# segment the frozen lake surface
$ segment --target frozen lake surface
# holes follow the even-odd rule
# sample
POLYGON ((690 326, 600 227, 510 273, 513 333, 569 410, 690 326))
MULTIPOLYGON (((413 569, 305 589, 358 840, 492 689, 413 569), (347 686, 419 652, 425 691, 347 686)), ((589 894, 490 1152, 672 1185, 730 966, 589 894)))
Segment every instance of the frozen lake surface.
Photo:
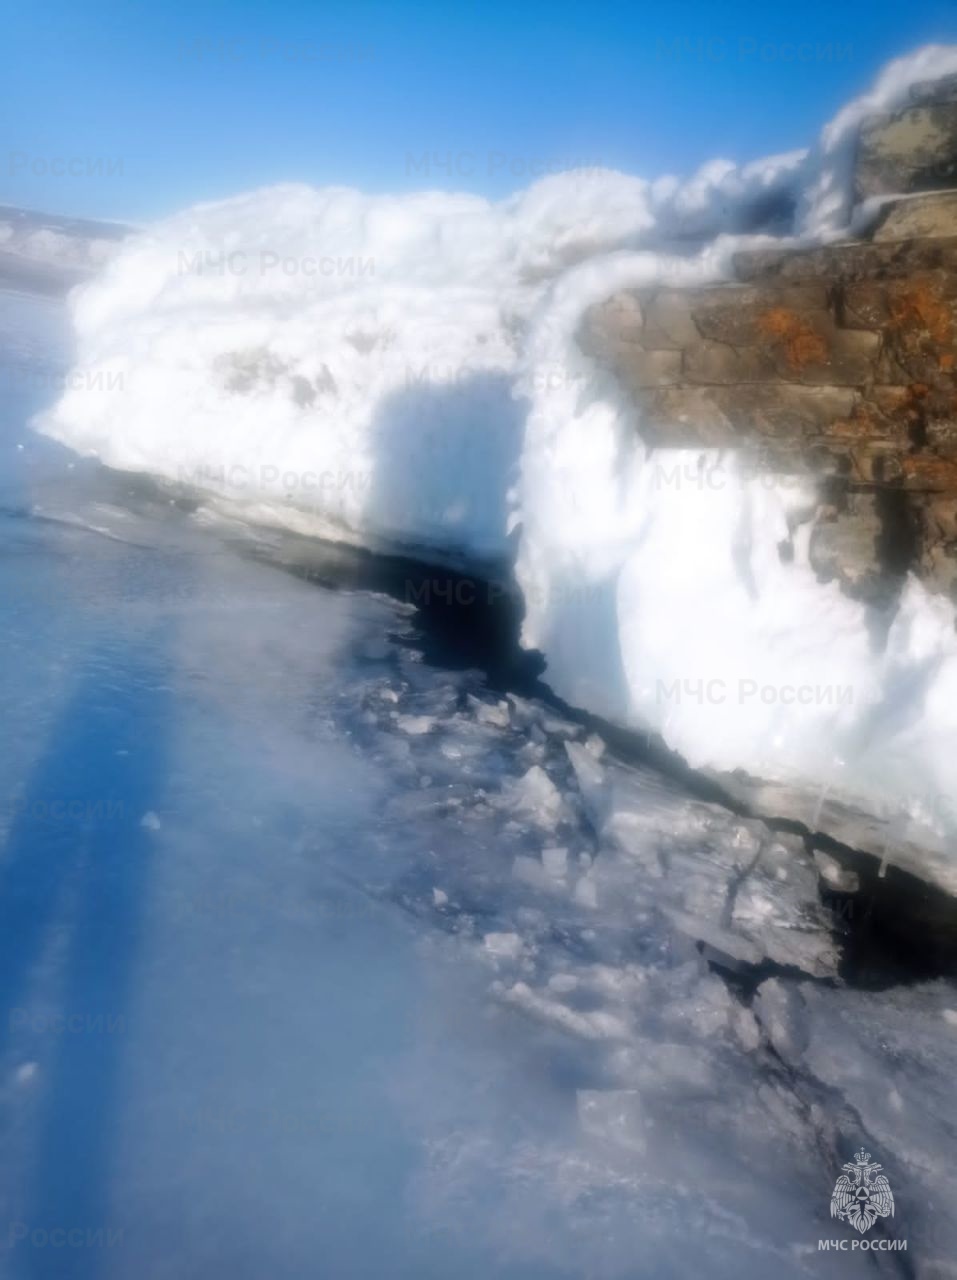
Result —
POLYGON ((842 989, 838 949, 812 861, 640 765, 617 763, 583 724, 484 667, 441 641, 442 625, 401 599, 402 572, 221 521, 194 504, 81 459, 28 431, 29 415, 56 395, 67 339, 57 302, 0 294, 0 621, 4 744, 0 757, 0 1231, 2 1275, 117 1280, 319 1277, 684 1277, 919 1274, 951 1247, 957 994, 939 979, 905 993, 842 989), (899 1210, 873 1237, 911 1239, 909 1256, 820 1253, 818 1239, 854 1234, 828 1214, 834 1176, 862 1142, 886 1165, 899 1210), (367 587, 375 573, 391 575, 392 594, 367 587))

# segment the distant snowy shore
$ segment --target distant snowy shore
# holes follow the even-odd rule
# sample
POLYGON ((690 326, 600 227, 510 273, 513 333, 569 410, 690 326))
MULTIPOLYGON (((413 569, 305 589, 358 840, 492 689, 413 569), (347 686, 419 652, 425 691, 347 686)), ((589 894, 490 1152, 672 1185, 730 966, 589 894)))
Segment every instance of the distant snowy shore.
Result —
MULTIPOLYGON (((740 166, 715 160, 685 183, 593 169, 550 176, 503 202, 435 191, 392 197, 287 184, 188 210, 131 238, 71 300, 79 350, 71 387, 38 424, 43 432, 110 465, 191 485, 250 518, 369 545, 514 567, 526 601, 524 643, 545 653, 547 678, 566 699, 628 726, 656 730, 694 766, 749 774, 914 817, 943 837, 957 808, 957 643, 951 606, 912 581, 883 648, 872 643, 865 606, 818 582, 802 552, 785 564, 777 551, 796 492, 748 478, 726 454, 719 488, 656 487, 637 409, 580 350, 575 338, 586 307, 624 287, 655 284, 691 285, 726 279, 732 254, 746 245, 818 243, 840 237, 856 220, 850 164, 862 120, 903 104, 914 85, 957 72, 957 48, 930 47, 889 65, 869 94, 845 107, 811 149, 740 166)), ((694 471, 701 450, 672 460, 694 471)))
POLYGON ((62 293, 86 280, 99 271, 131 229, 122 225, 46 214, 0 205, 0 287, 19 288, 35 292, 62 293))

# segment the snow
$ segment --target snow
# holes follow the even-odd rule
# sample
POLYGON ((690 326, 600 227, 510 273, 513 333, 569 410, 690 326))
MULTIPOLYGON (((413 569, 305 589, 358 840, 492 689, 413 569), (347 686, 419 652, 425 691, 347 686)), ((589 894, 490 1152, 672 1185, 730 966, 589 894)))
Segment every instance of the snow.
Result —
MULTIPOLYGON (((915 84, 957 70, 957 48, 930 46, 889 65, 870 92, 842 110, 811 148, 741 166, 718 158, 687 180, 647 180, 598 168, 551 175, 502 202, 436 191, 390 197, 289 184, 190 209, 133 237, 72 300, 79 376, 38 423, 44 433, 115 468, 149 473, 202 492, 211 508, 379 549, 412 548, 430 558, 505 569, 514 557, 525 604, 524 643, 545 653, 548 683, 568 701, 628 726, 654 731, 693 765, 795 784, 808 792, 807 821, 823 789, 892 819, 903 813, 929 829, 921 839, 945 837, 957 795, 957 752, 953 751, 957 652, 951 607, 910 582, 883 649, 873 648, 865 608, 817 581, 808 561, 807 528, 792 537, 788 521, 807 495, 771 477, 755 478, 733 454, 647 451, 641 440, 640 411, 578 349, 574 336, 585 308, 617 290, 638 285, 691 285, 726 279, 733 251, 747 245, 815 242, 840 235, 854 220, 848 158, 864 116, 901 105, 915 84)), ((530 796, 546 827, 560 816, 551 799, 530 796)), ((465 740, 442 744, 446 758, 461 760, 465 740)), ((400 724, 410 738, 431 728, 421 719, 400 724)))

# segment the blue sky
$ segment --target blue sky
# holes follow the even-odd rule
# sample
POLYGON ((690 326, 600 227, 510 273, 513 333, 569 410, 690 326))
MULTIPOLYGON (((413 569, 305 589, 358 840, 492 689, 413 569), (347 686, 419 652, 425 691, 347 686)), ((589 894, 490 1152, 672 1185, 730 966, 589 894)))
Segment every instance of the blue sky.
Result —
POLYGON ((651 177, 667 172, 685 174, 716 154, 742 160, 807 144, 842 101, 866 88, 884 61, 928 41, 957 41, 955 0, 812 0, 776 6, 765 0, 688 0, 665 4, 514 0, 510 3, 288 0, 189 0, 0 0, 3 39, 0 51, 0 202, 81 215, 145 220, 191 203, 282 180, 353 185, 376 191, 448 186, 498 197, 555 168, 599 163, 651 177))

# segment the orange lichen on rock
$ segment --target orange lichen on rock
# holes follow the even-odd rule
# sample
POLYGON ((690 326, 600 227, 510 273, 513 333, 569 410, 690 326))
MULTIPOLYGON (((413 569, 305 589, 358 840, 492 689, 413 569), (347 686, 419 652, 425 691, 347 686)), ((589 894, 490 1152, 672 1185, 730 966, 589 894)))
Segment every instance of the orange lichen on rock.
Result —
POLYGON ((952 492, 957 484, 957 461, 926 454, 904 456, 901 460, 902 471, 906 483, 912 487, 952 492))
POLYGON ((919 339, 926 335, 935 345, 946 346, 951 344, 953 336, 953 313, 949 304, 940 297, 939 287, 932 281, 922 279, 906 288, 891 291, 888 300, 892 326, 903 336, 919 339))
POLYGON ((859 399, 847 416, 833 421, 828 434, 839 438, 876 441, 894 439, 906 442, 913 426, 925 418, 927 410, 926 402, 932 390, 925 384, 916 382, 905 386, 872 388, 873 399, 859 399))
POLYGON ((783 306, 767 310, 759 317, 758 326, 764 336, 781 348, 789 368, 795 372, 799 372, 810 365, 826 364, 828 359, 828 349, 823 337, 801 316, 783 306))

